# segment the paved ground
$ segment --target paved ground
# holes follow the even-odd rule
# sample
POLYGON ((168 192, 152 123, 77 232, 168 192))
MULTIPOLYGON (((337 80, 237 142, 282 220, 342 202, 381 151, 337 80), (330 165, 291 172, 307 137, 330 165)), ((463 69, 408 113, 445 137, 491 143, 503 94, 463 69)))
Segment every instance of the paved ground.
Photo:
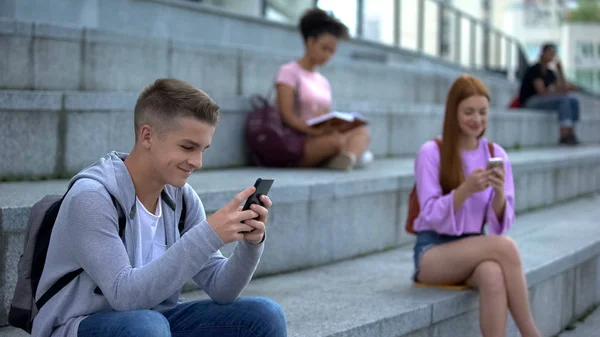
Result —
POLYGON ((566 331, 562 332, 558 337, 596 337, 600 336, 600 308, 597 309, 582 322, 576 323, 574 330, 566 331))

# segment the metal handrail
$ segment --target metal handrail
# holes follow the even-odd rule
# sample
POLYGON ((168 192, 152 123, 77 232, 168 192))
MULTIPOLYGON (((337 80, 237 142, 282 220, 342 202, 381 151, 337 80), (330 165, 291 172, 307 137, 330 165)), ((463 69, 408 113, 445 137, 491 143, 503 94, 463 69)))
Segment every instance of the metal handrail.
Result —
MULTIPOLYGON (((425 29, 426 3, 435 4, 438 8, 439 26, 447 13, 454 22, 454 33, 453 57, 446 57, 450 62, 473 68, 478 68, 478 61, 476 36, 478 28, 483 32, 481 49, 483 55, 480 55, 481 67, 488 70, 505 74, 510 79, 520 79, 529 65, 525 53, 525 49, 518 40, 486 22, 449 4, 442 0, 408 0, 417 2, 417 52, 425 53, 425 29), (470 50, 468 65, 462 64, 463 57, 462 53, 463 20, 469 23, 469 46, 473 46, 470 50), (502 49, 506 54, 502 58, 502 49), (493 46, 495 53, 490 52, 493 46), (505 47, 501 48, 504 41, 505 47)), ((394 0, 393 20, 394 30, 393 47, 403 48, 401 38, 402 33, 401 20, 402 3, 407 0, 394 0)), ((355 36, 359 38, 364 38, 364 10, 365 0, 356 0, 357 10, 357 24, 355 36)), ((444 57, 442 47, 444 41, 442 29, 438 28, 437 51, 430 56, 439 57, 444 57)), ((379 41, 373 41, 388 45, 390 44, 379 41)), ((318 6, 318 1, 314 2, 318 6)))
MULTIPOLYGON (((505 76, 510 80, 520 81, 529 67, 529 63, 523 46, 518 40, 499 29, 490 25, 489 21, 479 19, 449 4, 444 0, 393 0, 393 11, 385 11, 393 15, 393 38, 391 43, 378 40, 368 41, 388 47, 408 50, 412 49, 402 44, 404 38, 402 34, 402 3, 417 3, 416 52, 430 57, 442 59, 446 62, 458 65, 462 68, 468 68, 496 73, 505 76), (425 32, 425 19, 427 4, 435 4, 438 14, 438 31, 435 50, 433 52, 425 50, 425 42, 427 38, 425 32), (443 31, 442 27, 449 18, 454 19, 454 29, 443 31), (448 35, 453 33, 454 41, 450 44, 448 35), (463 41, 464 35, 468 36, 468 44, 463 41), (448 44, 453 48, 451 53, 448 52, 448 44), (477 42, 477 37, 483 38, 477 42), (468 51, 468 56, 463 52, 468 51), (466 21, 467 27, 463 27, 466 21)), ((355 0, 357 28, 353 35, 360 39, 364 39, 365 6, 368 0, 355 0)), ((274 9, 279 11, 283 8, 272 3, 273 0, 254 0, 259 2, 261 19, 268 20, 268 11, 274 9)), ((199 3, 201 7, 224 7, 227 12, 227 5, 223 3, 214 3, 209 0, 180 0, 199 3)), ((581 92, 600 98, 600 93, 580 84, 581 92)), ((320 0, 311 0, 309 6, 318 7, 320 0)), ((300 13, 291 13, 289 18, 295 21, 300 13)), ((256 16, 248 13, 244 14, 236 11, 237 14, 256 16)), ((385 60, 385 57, 374 57, 378 60, 385 60)))
MULTIPOLYGON (((434 57, 443 58, 450 62, 467 68, 480 69, 501 73, 511 79, 519 79, 528 66, 525 50, 517 39, 494 27, 487 22, 458 9, 442 0, 393 0, 394 11, 389 15, 393 15, 393 42, 373 41, 388 46, 399 48, 406 48, 402 43, 402 4, 412 2, 417 4, 416 51, 434 57), (438 13, 438 34, 435 51, 431 52, 425 50, 426 48, 425 20, 427 8, 427 4, 434 4, 438 13), (452 32, 443 32, 440 27, 445 20, 453 20, 454 28, 452 32), (468 56, 462 54, 468 44, 470 52, 468 56), (462 40, 464 35, 468 35, 468 43, 462 40), (469 24, 463 32, 464 21, 469 24), (453 39, 449 38, 449 34, 453 34, 453 39), (477 52, 481 48, 481 55, 477 52), (448 43, 451 39, 454 43, 448 43), (477 33, 478 29, 481 33, 477 33), (447 49, 451 49, 451 53, 447 49)), ((356 0, 356 30, 353 35, 360 39, 364 38, 365 7, 369 0, 356 0)), ((260 2, 260 17, 267 19, 267 13, 270 6, 270 0, 255 0, 260 2)), ((188 0, 212 6, 209 2, 202 0, 188 0)), ((317 7, 320 1, 314 0, 310 4, 317 7)))

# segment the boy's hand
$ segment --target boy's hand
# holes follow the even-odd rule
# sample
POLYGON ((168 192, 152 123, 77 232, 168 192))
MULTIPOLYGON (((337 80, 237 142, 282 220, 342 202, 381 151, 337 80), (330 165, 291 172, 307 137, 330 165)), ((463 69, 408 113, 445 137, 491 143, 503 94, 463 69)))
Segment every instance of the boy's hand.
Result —
POLYGON ((272 205, 272 201, 265 195, 260 196, 260 200, 264 206, 256 204, 251 205, 250 209, 259 214, 258 218, 244 221, 246 224, 251 226, 252 228, 249 233, 244 233, 244 239, 252 244, 260 244, 264 237, 266 229, 266 225, 268 221, 268 210, 272 205))
MULTIPOLYGON (((259 217, 259 213, 251 209, 251 210, 242 211, 238 206, 254 193, 255 188, 252 186, 237 194, 226 206, 225 206, 210 216, 206 220, 208 223, 219 236, 225 244, 240 240, 244 238, 244 233, 239 232, 250 231, 254 229, 252 225, 243 222, 259 217)), ((264 223, 263 225, 263 234, 264 232, 264 223)))

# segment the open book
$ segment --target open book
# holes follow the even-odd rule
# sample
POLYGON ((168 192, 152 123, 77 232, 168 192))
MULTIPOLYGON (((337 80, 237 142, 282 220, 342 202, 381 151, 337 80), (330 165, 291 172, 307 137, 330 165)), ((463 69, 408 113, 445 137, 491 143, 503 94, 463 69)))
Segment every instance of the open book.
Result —
POLYGON ((349 130, 356 127, 361 126, 368 124, 368 120, 363 116, 356 112, 346 112, 332 111, 328 113, 308 120, 307 121, 307 126, 318 126, 328 122, 332 124, 330 125, 342 132, 349 130))

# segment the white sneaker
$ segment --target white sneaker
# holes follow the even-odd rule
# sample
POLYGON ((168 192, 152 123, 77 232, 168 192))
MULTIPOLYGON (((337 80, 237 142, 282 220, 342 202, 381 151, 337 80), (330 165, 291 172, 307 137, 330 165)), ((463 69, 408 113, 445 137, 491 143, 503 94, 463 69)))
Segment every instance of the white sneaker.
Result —
POLYGON ((340 153, 331 159, 325 166, 330 169, 344 171, 350 170, 356 163, 356 159, 355 159, 354 155, 347 153, 340 153))
POLYGON ((356 166, 358 168, 364 168, 374 160, 374 156, 372 152, 367 150, 363 154, 357 161, 356 166))

